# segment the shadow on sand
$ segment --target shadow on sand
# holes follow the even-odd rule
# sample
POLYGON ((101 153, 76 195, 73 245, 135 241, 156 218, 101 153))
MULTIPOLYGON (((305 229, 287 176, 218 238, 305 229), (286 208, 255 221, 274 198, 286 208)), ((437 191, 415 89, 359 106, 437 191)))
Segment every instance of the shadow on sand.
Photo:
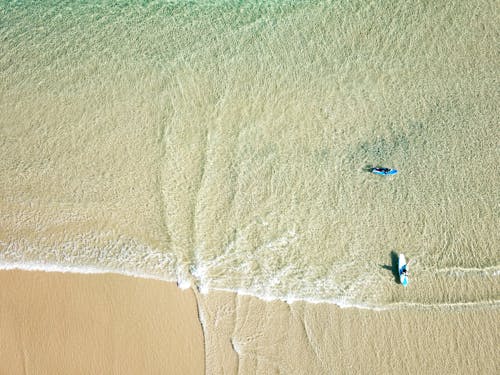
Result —
POLYGON ((399 258, 398 254, 394 251, 391 251, 390 255, 391 259, 391 264, 389 265, 381 265, 381 268, 391 271, 395 279, 395 282, 399 284, 400 282, 398 264, 399 258))
POLYGON ((372 169, 376 167, 370 164, 367 165, 365 165, 365 166, 362 170, 365 172, 372 172, 372 169))

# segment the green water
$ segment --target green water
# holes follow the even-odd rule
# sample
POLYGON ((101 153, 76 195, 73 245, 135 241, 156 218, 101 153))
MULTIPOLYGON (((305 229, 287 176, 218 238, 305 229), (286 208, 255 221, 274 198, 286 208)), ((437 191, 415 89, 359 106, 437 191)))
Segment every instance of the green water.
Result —
POLYGON ((0 260, 4 267, 47 268, 53 267, 124 272, 196 284, 203 290, 227 289, 269 298, 318 300, 369 306, 496 305, 499 293, 498 84, 498 6, 492 1, 450 2, 275 1, 263 5, 258 2, 155 2, 124 3, 50 2, 0 2, 0 151, 0 260), (392 271, 391 252, 402 252, 413 261, 409 288, 398 286, 392 271), (391 177, 374 176, 365 170, 372 164, 397 168, 401 173, 391 177))

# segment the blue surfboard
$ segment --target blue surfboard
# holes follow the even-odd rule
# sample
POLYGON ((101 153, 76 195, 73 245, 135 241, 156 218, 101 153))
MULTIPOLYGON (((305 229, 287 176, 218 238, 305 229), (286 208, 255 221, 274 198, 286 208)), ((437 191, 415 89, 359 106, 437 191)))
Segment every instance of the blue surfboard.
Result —
POLYGON ((374 167, 371 171, 372 173, 380 175, 393 175, 397 173, 399 172, 395 169, 383 170, 378 170, 375 168, 374 167))
POLYGON ((408 269, 408 265, 405 258, 404 254, 400 254, 399 256, 398 263, 398 268, 401 285, 402 284, 405 288, 408 284, 408 275, 403 272, 408 269))

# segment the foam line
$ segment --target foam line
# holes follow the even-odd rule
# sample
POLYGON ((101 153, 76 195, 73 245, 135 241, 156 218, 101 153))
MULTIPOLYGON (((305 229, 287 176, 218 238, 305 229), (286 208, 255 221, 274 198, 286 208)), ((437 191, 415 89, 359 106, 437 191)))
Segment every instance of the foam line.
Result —
POLYGON ((17 263, 13 264, 0 261, 0 270, 15 270, 30 271, 53 272, 83 274, 115 274, 140 278, 171 282, 176 282, 175 278, 171 278, 158 276, 153 276, 149 274, 139 272, 123 271, 119 271, 105 267, 101 268, 90 266, 68 266, 52 264, 39 263, 35 262, 17 263))
MULTIPOLYGON (((247 290, 215 287, 216 288, 201 288, 197 286, 198 289, 203 295, 213 291, 221 291, 234 293, 240 296, 251 296, 267 302, 280 301, 290 304, 297 302, 304 302, 314 304, 332 304, 342 308, 352 308, 376 311, 383 311, 408 308, 415 309, 430 310, 457 309, 474 309, 487 308, 500 309, 500 300, 472 302, 444 303, 426 304, 414 302, 399 302, 382 305, 355 303, 339 299, 319 299, 304 297, 290 297, 263 296, 247 290)), ((183 289, 187 288, 185 281, 138 272, 124 271, 119 271, 107 268, 101 268, 89 266, 69 266, 31 262, 19 263, 12 264, 0 261, 0 270, 15 270, 70 273, 81 274, 116 274, 146 279, 150 279, 169 282, 176 282, 179 288, 183 289)))
POLYGON ((211 291, 221 291, 235 293, 240 296, 249 296, 257 298, 267 302, 279 301, 291 304, 297 302, 304 302, 314 304, 332 304, 342 308, 352 308, 376 311, 386 311, 407 308, 426 310, 461 309, 478 309, 487 308, 500 309, 500 300, 469 302, 427 304, 415 302, 402 302, 390 303, 383 305, 356 303, 338 299, 317 299, 305 297, 285 297, 263 296, 257 294, 246 290, 225 288, 216 287, 214 288, 208 288, 199 291, 204 295, 211 291))

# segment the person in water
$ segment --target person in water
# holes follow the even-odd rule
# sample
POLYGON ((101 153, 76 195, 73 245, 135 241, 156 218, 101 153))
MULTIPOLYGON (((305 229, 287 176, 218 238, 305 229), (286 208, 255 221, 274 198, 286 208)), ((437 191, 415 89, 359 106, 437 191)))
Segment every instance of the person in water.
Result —
POLYGON ((401 275, 406 276, 408 276, 408 271, 406 267, 406 266, 405 264, 402 268, 401 275))
POLYGON ((377 168, 373 168, 373 171, 385 173, 387 173, 391 170, 389 168, 375 167, 377 168))

